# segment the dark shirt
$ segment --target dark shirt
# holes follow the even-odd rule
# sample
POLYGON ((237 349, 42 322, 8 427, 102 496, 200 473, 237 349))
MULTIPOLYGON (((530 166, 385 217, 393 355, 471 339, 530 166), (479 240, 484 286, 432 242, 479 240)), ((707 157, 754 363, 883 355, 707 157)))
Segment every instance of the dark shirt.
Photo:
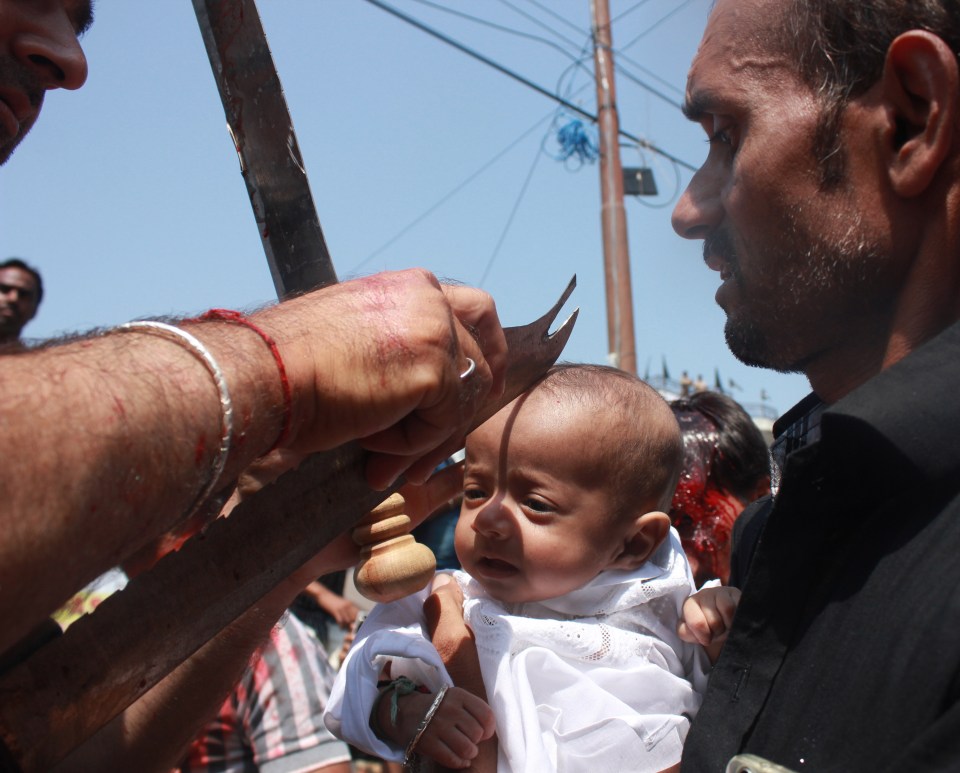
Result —
POLYGON ((821 413, 817 437, 788 454, 779 490, 760 531, 743 587, 743 596, 729 637, 710 678, 707 694, 686 742, 682 771, 721 772, 732 755, 751 752, 797 771, 907 771, 960 770, 960 402, 953 390, 960 381, 960 324, 955 325, 821 413))

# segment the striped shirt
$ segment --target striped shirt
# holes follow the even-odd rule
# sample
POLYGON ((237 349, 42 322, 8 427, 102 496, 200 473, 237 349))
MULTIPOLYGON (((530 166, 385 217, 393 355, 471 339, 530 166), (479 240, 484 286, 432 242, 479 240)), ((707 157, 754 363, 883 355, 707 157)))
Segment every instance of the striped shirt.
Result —
POLYGON ((289 613, 272 631, 270 640, 225 701, 217 717, 207 725, 191 746, 186 760, 179 770, 183 773, 302 773, 316 770, 324 765, 350 760, 350 753, 346 744, 334 738, 324 725, 322 717, 333 676, 325 652, 314 635, 289 613))

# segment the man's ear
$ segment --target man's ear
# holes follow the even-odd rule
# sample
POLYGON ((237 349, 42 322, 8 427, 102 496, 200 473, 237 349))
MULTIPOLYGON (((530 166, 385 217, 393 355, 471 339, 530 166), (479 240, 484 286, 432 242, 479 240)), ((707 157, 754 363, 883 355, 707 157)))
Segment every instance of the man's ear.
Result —
POLYGON ((671 525, 670 517, 666 513, 658 511, 652 511, 637 517, 626 534, 622 550, 614 560, 609 568, 614 569, 632 570, 637 568, 647 561, 650 556, 662 543, 667 536, 671 525))
POLYGON ((943 39, 926 31, 912 30, 897 37, 889 46, 881 82, 890 118, 888 137, 890 179, 895 191, 901 196, 912 197, 923 193, 930 185, 956 140, 958 110, 957 103, 960 87, 957 58, 943 39))

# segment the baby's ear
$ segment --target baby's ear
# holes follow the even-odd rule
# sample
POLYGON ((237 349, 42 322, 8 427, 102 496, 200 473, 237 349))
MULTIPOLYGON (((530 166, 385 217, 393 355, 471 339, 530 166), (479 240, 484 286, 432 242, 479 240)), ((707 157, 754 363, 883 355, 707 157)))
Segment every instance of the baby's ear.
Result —
POLYGON ((635 518, 630 528, 625 535, 623 549, 609 568, 614 569, 632 570, 637 568, 647 561, 650 556, 662 543, 666 538, 671 525, 670 517, 666 513, 658 511, 652 511, 635 518))

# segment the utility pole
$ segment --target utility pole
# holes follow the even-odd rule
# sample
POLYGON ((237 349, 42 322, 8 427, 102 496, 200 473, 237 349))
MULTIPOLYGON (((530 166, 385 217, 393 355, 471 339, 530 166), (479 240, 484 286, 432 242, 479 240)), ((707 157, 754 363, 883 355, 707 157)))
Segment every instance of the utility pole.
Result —
POLYGON ((637 371, 633 310, 622 169, 619 148, 619 122, 616 104, 610 16, 608 0, 591 0, 596 84, 597 88, 601 198, 601 213, 607 307, 608 337, 610 364, 635 375, 637 371))

